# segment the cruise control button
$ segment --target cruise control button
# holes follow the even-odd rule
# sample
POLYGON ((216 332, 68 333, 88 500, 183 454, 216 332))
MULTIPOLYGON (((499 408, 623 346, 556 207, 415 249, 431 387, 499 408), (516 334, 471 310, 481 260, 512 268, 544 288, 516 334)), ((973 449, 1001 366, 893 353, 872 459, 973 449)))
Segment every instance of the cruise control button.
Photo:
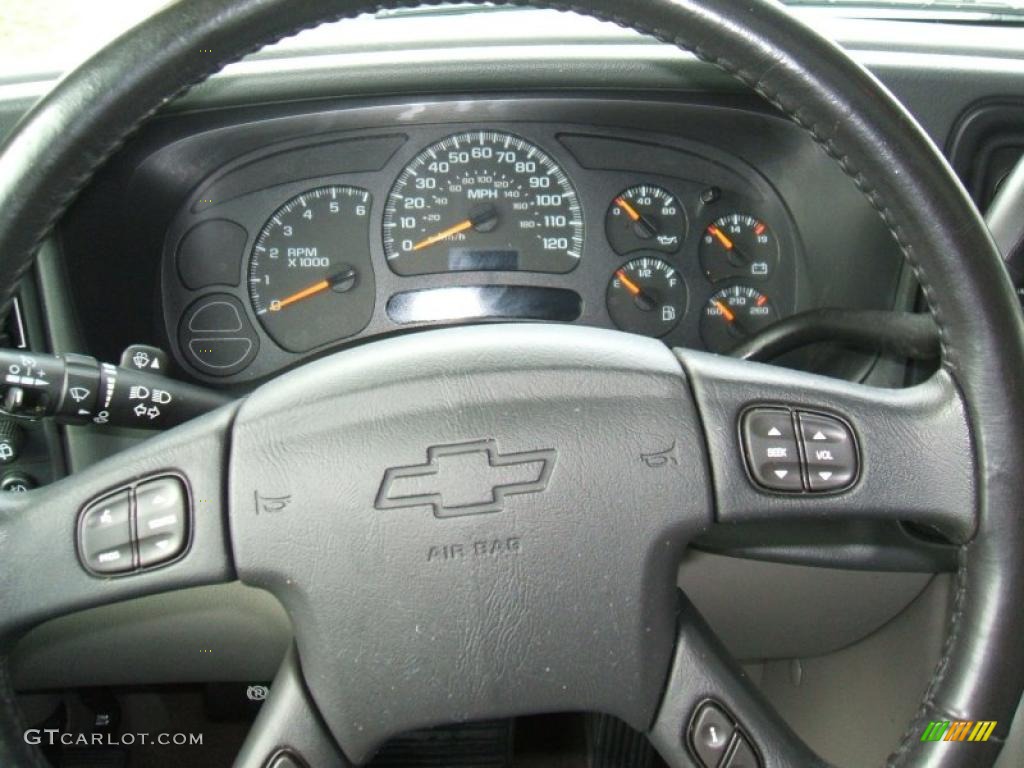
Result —
POLYGON ((722 768, 760 768, 760 762, 751 745, 742 734, 737 734, 736 740, 736 744, 729 758, 722 768))
POLYGON ((137 519, 136 524, 140 562, 141 567, 149 567, 172 559, 181 553, 187 540, 188 526, 188 506, 187 495, 182 481, 175 477, 164 477, 141 483, 136 490, 137 519))
POLYGON ((757 408, 749 411, 744 415, 741 430, 747 462, 754 481, 764 488, 786 491, 799 491, 803 489, 799 451, 790 412, 781 408, 757 408))
POLYGON ((816 492, 841 490, 852 484, 858 472, 858 459, 856 446, 851 429, 840 419, 824 415, 799 412, 800 435, 806 458, 809 489, 816 492))
POLYGON ((697 756, 704 766, 711 768, 718 766, 728 747, 734 730, 734 724, 721 708, 711 703, 706 703, 698 711, 693 720, 690 733, 692 746, 697 756))
POLYGON ((131 534, 131 504, 129 491, 125 490, 107 497, 88 506, 83 513, 79 523, 80 555, 84 565, 93 572, 104 574, 124 573, 133 569, 133 556, 131 534))

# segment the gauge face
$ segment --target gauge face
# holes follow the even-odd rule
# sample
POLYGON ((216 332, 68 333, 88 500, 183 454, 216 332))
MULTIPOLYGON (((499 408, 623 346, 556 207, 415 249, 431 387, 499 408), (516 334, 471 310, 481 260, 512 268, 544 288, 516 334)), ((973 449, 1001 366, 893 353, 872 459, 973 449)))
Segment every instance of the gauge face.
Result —
POLYGON ((582 209, 570 179, 545 152, 516 136, 493 131, 472 131, 448 137, 427 148, 409 163, 394 185, 386 202, 383 225, 384 250, 391 269, 402 276, 454 271, 490 270, 565 273, 575 268, 583 254, 584 226, 582 209))
POLYGON ((730 351, 745 339, 755 334, 775 321, 777 316, 768 296, 749 286, 734 285, 717 292, 710 297, 703 311, 700 327, 702 337, 709 350, 724 353, 730 351))
POLYGON ((622 330, 654 337, 664 336, 676 326, 685 312, 687 300, 685 284, 677 270, 661 258, 645 256, 630 261, 615 272, 609 284, 606 295, 608 311, 615 324, 622 330))
POLYGON ((716 281, 729 278, 768 279, 777 265, 779 251, 774 235, 765 223, 750 215, 735 213, 717 219, 706 227, 701 238, 700 256, 702 266, 710 281, 716 281))
POLYGON ((259 233, 249 261, 249 288, 253 309, 265 331, 285 350, 301 352, 353 335, 364 328, 372 315, 374 300, 374 280, 369 249, 371 196, 366 190, 346 186, 329 186, 308 191, 289 200, 274 213, 259 233))
POLYGON ((686 236, 686 219, 682 208, 675 197, 668 191, 660 187, 651 185, 640 185, 629 188, 613 199, 606 215, 606 235, 612 248, 618 253, 624 255, 640 250, 655 250, 670 253, 677 252, 686 236))

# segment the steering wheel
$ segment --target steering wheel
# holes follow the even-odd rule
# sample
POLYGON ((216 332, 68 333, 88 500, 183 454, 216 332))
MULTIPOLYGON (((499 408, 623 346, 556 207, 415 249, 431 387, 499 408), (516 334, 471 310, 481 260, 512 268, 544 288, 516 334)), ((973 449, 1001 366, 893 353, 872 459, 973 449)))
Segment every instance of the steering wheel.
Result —
MULTIPOLYGON (((386 340, 323 358, 269 382, 247 397, 43 489, 0 499, 0 638, 0 765, 42 765, 41 755, 25 745, 5 657, 18 636, 48 618, 107 603, 190 586, 238 580, 274 593, 293 621, 295 640, 236 764, 256 768, 282 748, 311 766, 361 764, 392 734, 430 725, 558 710, 611 713, 645 734, 671 766, 698 765, 693 718, 710 702, 724 715, 733 751, 745 744, 763 766, 812 766, 822 762, 771 709, 676 587, 676 567, 688 542, 711 525, 773 520, 890 519, 930 525, 960 544, 954 608, 940 662, 890 766, 982 766, 994 762, 1020 697, 1024 672, 1024 515, 1024 481, 1017 435, 1024 419, 1024 328, 998 253, 953 173, 912 118, 870 74, 770 0, 579 0, 545 5, 612 20, 691 51, 737 77, 801 125, 847 173, 885 220, 919 279, 941 335, 942 366, 926 383, 896 392, 690 351, 615 332, 564 326, 469 326, 386 340), (110 490, 169 472, 185 480, 191 507, 188 552, 171 564, 115 578, 98 578, 81 567, 76 550, 76 520, 82 507, 110 490), (741 426, 753 406, 833 416, 852 430, 860 460, 854 485, 839 494, 765 492, 748 477, 741 426), (999 721, 985 743, 922 742, 922 731, 932 721, 999 721)), ((0 152, 0 284, 7 301, 43 239, 97 169, 142 122, 185 88, 258 47, 309 26, 392 4, 349 0, 182 0, 141 24, 71 73, 21 121, 0 152)))

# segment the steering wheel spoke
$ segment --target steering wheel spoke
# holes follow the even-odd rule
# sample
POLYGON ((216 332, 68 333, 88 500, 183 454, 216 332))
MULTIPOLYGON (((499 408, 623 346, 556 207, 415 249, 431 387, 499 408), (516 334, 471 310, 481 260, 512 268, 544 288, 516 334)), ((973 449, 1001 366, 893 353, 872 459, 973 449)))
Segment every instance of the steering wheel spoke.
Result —
POLYGON ((974 463, 965 409, 951 377, 943 370, 921 385, 899 390, 874 388, 766 365, 682 350, 676 351, 687 373, 705 428, 720 524, 798 520, 823 522, 877 520, 914 523, 932 528, 954 543, 968 542, 976 529, 974 463))
POLYGON ((303 766, 314 766, 318 768, 347 768, 350 764, 332 738, 306 688, 296 650, 293 646, 287 653, 271 685, 269 696, 262 706, 234 763, 234 768, 299 768, 303 766))
POLYGON ((23 494, 5 494, 0 503, 0 559, 5 565, 5 587, 0 592, 0 640, 7 641, 45 620, 79 610, 159 592, 232 580, 234 575, 226 525, 224 467, 233 408, 229 406, 173 430, 52 485, 23 494), (97 549, 88 554, 82 536, 87 508, 99 532, 97 549))
POLYGON ((762 695, 715 635, 689 600, 680 595, 680 611, 676 646, 668 681, 658 715, 648 734, 649 739, 671 768, 689 768, 702 765, 756 765, 762 768, 814 767, 826 765, 794 732, 762 695), (752 754, 754 762, 740 759, 752 754))

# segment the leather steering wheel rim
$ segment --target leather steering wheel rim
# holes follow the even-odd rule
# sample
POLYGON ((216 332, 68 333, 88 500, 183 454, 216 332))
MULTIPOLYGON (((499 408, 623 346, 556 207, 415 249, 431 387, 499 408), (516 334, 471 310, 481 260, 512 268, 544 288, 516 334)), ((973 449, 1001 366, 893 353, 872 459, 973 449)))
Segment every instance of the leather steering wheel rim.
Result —
MULTIPOLYGON (((974 477, 974 530, 962 537, 953 614, 943 653, 915 718, 889 762, 893 765, 964 766, 994 760, 1024 686, 1024 619, 1019 608, 1024 592, 1024 517, 1019 512, 1024 495, 1024 472, 1019 471, 1017 428, 1024 420, 1024 326, 998 253, 977 212, 941 155, 908 113, 870 74, 771 0, 657 0, 629 5, 613 0, 583 0, 571 3, 537 3, 544 7, 576 11, 627 26, 690 51, 737 77, 804 128, 846 172, 884 219, 917 276, 941 334, 942 371, 961 393, 967 412, 974 477), (975 750, 939 749, 918 739, 928 720, 999 720, 995 737, 975 750)), ((0 149, 0 283, 6 308, 20 277, 33 265, 36 250, 95 172, 143 122, 181 92, 236 59, 282 37, 323 22, 405 3, 352 0, 182 0, 130 31, 64 78, 18 125, 0 149)), ((17 765, 34 758, 24 749, 6 662, 0 665, 0 764, 17 765)))

